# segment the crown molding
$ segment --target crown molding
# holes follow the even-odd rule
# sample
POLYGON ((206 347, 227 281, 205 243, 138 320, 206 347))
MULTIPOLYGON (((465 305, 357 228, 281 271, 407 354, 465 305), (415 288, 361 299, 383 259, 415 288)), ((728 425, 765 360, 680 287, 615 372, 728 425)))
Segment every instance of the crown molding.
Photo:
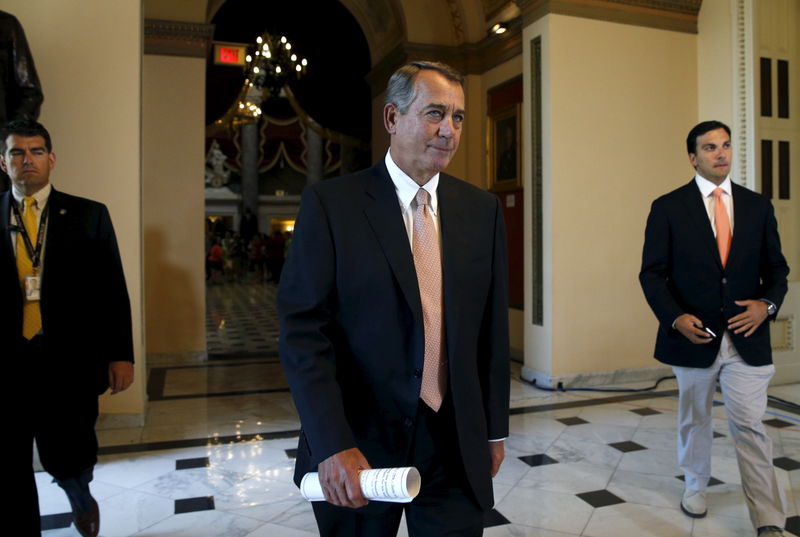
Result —
POLYGON ((144 53, 149 54, 206 58, 211 45, 215 25, 190 22, 153 19, 146 19, 144 23, 144 53))
POLYGON ((366 78, 372 90, 372 96, 375 97, 384 91, 389 78, 396 69, 407 62, 417 60, 427 60, 443 62, 458 70, 465 75, 479 75, 502 63, 522 54, 522 19, 518 18, 509 22, 509 29, 505 34, 488 36, 477 43, 466 43, 456 46, 433 45, 429 44, 404 42, 399 44, 378 62, 366 78))
POLYGON ((586 18, 688 33, 697 33, 697 20, 702 0, 518 0, 523 19, 523 25, 527 26, 550 13, 586 18))

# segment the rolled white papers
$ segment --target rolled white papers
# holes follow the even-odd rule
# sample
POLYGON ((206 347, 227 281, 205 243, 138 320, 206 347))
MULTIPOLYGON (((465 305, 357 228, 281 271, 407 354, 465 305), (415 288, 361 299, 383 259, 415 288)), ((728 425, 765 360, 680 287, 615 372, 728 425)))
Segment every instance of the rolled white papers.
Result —
MULTIPOLYGON (((421 485, 421 478, 417 469, 413 467, 401 467, 364 470, 360 472, 360 484, 364 495, 368 500, 398 503, 409 503, 418 495, 421 485)), ((303 476, 300 486, 301 495, 308 501, 325 501, 324 496, 317 472, 311 472, 303 476)))

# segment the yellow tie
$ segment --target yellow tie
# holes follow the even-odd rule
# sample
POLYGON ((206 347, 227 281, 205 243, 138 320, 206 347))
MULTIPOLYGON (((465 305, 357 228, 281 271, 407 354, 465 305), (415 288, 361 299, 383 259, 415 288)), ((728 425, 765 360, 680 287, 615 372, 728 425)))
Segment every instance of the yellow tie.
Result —
MULTIPOLYGON (((23 311, 23 330, 22 334, 27 340, 32 338, 42 329, 40 302, 24 300, 23 311)), ((18 273, 24 297, 25 293, 25 277, 33 274, 33 264, 26 247, 22 233, 18 231, 16 241, 16 260, 18 273)), ((23 199, 23 224, 35 250, 38 240, 38 229, 35 212, 32 205, 37 202, 31 196, 23 199)))

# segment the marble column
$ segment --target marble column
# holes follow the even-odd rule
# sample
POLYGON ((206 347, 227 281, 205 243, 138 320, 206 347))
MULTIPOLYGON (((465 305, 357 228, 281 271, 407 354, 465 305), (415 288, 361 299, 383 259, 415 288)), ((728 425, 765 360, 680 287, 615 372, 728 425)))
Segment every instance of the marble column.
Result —
POLYGON ((241 129, 241 152, 242 174, 242 195, 243 209, 249 209, 255 215, 259 214, 258 170, 259 152, 259 141, 258 122, 242 124, 241 129))
POLYGON ((307 126, 305 131, 306 137, 306 155, 307 177, 307 184, 310 185, 317 182, 323 178, 323 139, 316 131, 307 126))

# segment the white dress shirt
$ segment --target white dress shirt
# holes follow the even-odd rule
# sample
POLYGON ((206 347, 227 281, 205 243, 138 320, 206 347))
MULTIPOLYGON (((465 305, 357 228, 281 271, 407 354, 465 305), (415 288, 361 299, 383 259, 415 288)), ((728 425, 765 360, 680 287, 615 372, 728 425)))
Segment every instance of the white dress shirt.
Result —
MULTIPOLYGON (((52 187, 49 183, 31 196, 37 201, 33 206, 37 224, 36 230, 27 230, 32 243, 35 241, 40 223, 43 210, 46 207, 52 187)), ((11 191, 19 209, 21 214, 23 214, 23 201, 26 196, 21 193, 13 186, 11 191)), ((45 239, 43 236, 43 241, 39 266, 39 274, 42 274, 44 266, 44 257, 45 239)), ((12 230, 10 234, 11 244, 16 257, 16 248, 17 232, 12 230)), ((17 222, 14 211, 9 210, 10 225, 15 226, 22 224, 17 222)))
POLYGON ((721 198, 725 204, 728 213, 731 231, 732 235, 734 228, 733 199, 732 196, 732 184, 729 176, 719 185, 717 185, 696 173, 695 180, 702 196, 713 232, 716 238, 715 211, 715 199, 712 192, 717 188, 721 188, 723 191, 721 198))
POLYGON ((409 241, 413 250, 413 229, 414 215, 417 207, 416 196, 420 188, 426 189, 430 196, 430 208, 433 218, 434 225, 441 244, 440 226, 439 222, 438 199, 437 189, 439 180, 439 173, 435 174, 425 185, 421 186, 417 183, 396 165, 391 156, 391 150, 388 150, 385 157, 385 164, 396 191, 409 241))

